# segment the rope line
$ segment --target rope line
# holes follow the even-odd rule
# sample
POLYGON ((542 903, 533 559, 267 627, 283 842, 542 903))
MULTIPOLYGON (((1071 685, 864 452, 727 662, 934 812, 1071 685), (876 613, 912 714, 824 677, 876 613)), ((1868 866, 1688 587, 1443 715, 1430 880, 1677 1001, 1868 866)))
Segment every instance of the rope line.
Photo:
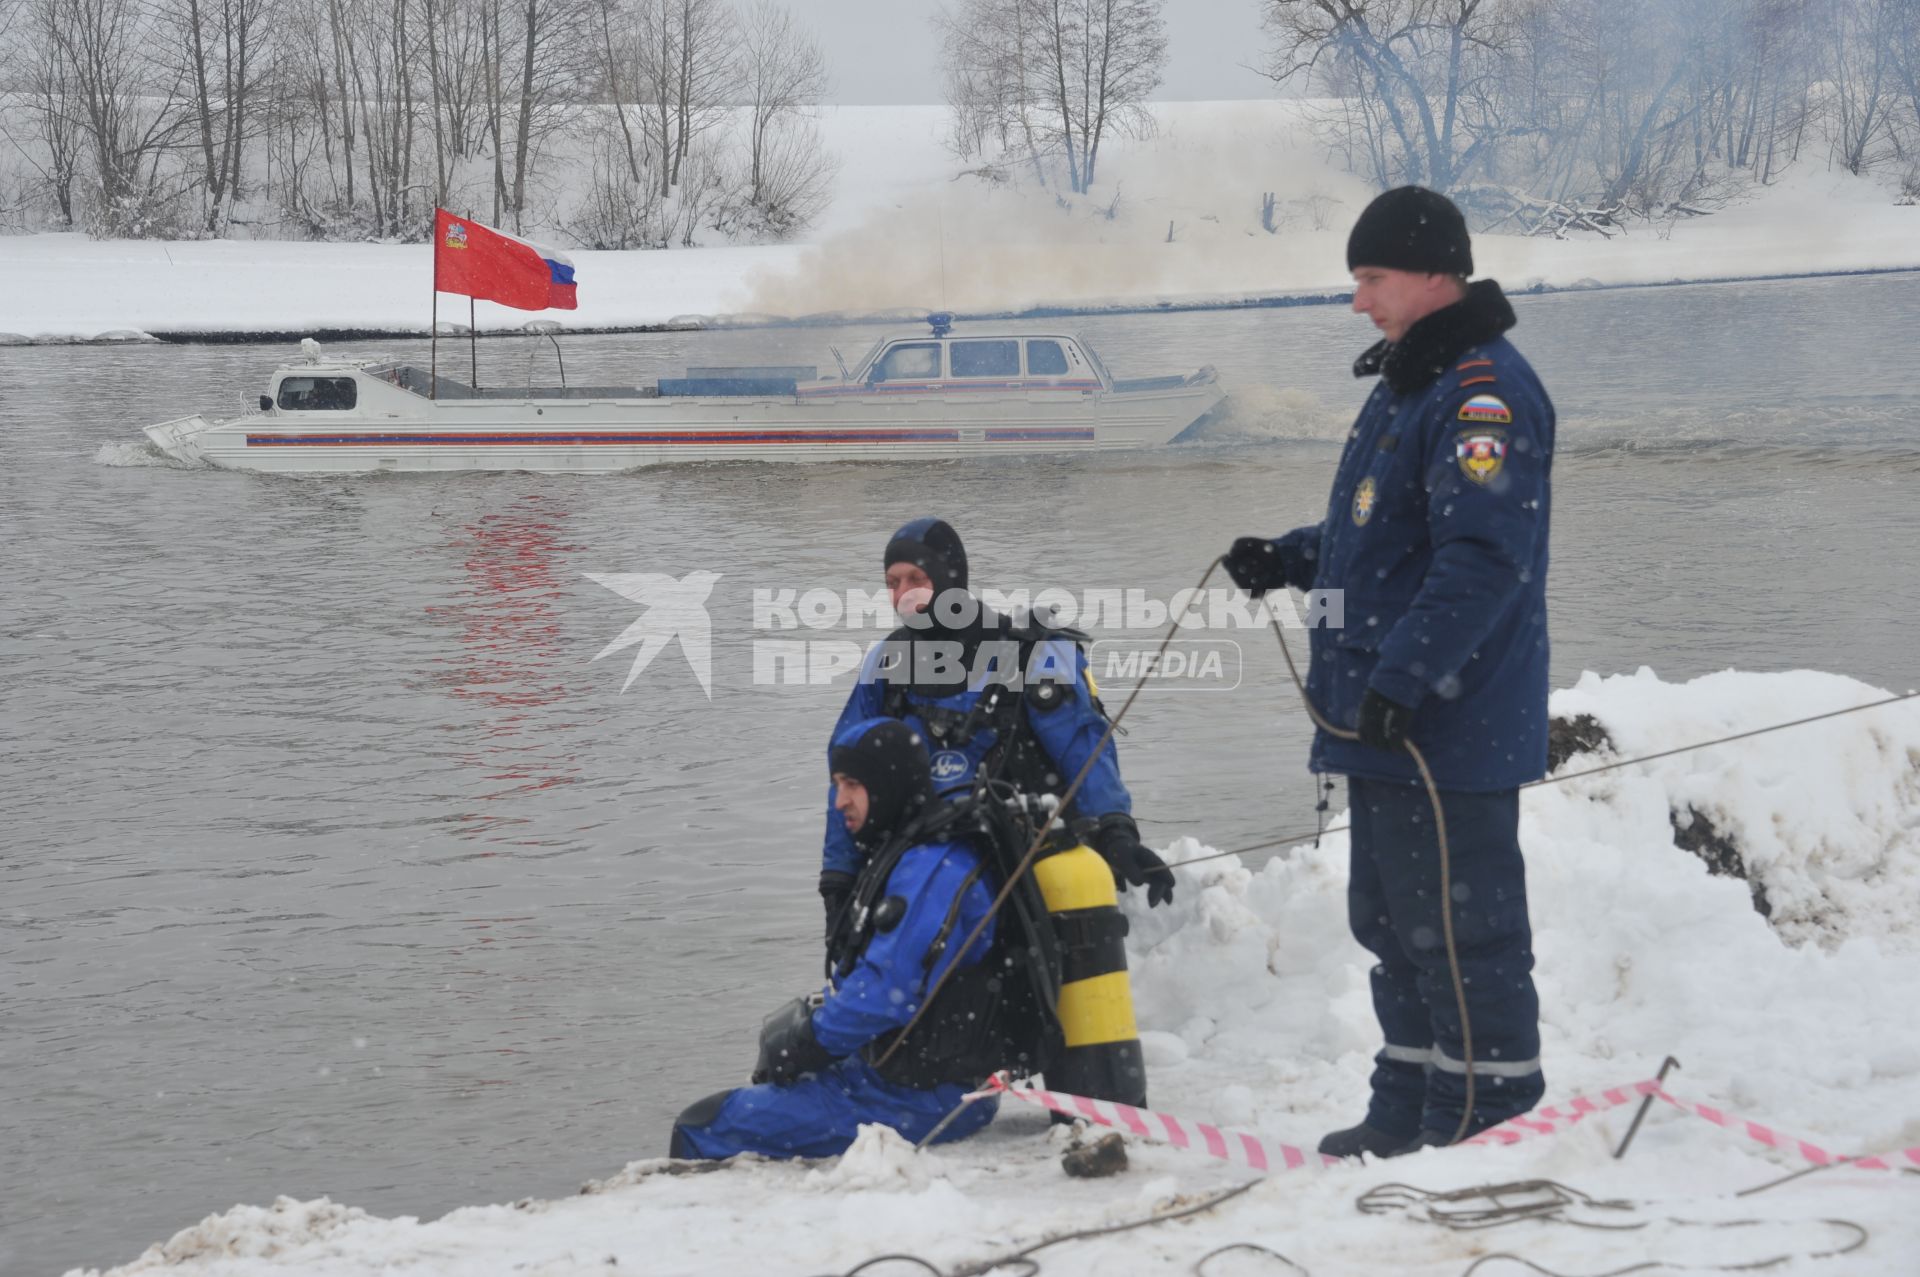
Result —
MULTIPOLYGON (((1860 705, 1847 707, 1650 754, 1623 759, 1576 771, 1547 776, 1521 785, 1521 789, 1549 786, 1622 768, 1749 738, 1832 718, 1865 711, 1920 698, 1920 692, 1909 692, 1860 705)), ((1228 856, 1295 845, 1325 834, 1348 831, 1351 825, 1337 824, 1323 829, 1305 830, 1258 843, 1170 863, 1169 868, 1178 868, 1228 856)))

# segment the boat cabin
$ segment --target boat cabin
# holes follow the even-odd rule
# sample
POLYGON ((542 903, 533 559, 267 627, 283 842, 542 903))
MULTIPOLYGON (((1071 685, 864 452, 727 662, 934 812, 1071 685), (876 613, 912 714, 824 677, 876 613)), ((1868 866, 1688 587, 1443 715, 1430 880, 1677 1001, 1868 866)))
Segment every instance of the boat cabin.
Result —
POLYGON ((850 380, 870 386, 923 387, 933 385, 954 388, 983 383, 1035 382, 1041 385, 1094 388, 1111 382, 1095 356, 1075 339, 1061 335, 1027 335, 987 337, 905 336, 884 338, 874 346, 856 368, 850 380))

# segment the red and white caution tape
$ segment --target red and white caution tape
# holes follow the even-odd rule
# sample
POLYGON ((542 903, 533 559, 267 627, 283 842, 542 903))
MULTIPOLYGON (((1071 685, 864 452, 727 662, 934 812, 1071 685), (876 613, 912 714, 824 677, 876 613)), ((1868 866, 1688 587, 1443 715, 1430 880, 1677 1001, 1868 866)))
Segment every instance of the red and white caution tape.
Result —
MULTIPOLYGON (((1342 1160, 1300 1147, 1263 1141, 1259 1137, 1124 1104, 1011 1084, 997 1074, 977 1096, 1002 1093, 1053 1111, 1182 1148, 1205 1152, 1216 1158, 1265 1172, 1337 1165, 1342 1160)), ((1556 1134, 1590 1116, 1637 1102, 1647 1095, 1771 1148, 1796 1155, 1816 1166, 1844 1163, 1861 1168, 1892 1171, 1910 1165, 1920 1169, 1920 1145, 1870 1157, 1850 1158, 1714 1107, 1677 1098, 1652 1078, 1537 1109, 1489 1129, 1463 1142, 1478 1145, 1511 1145, 1533 1136, 1556 1134)))
POLYGON ((1556 1134, 1589 1116, 1635 1102, 1646 1096, 1663 1094, 1660 1084, 1651 1078, 1639 1082, 1608 1089, 1591 1096, 1580 1096, 1561 1105, 1541 1107, 1483 1131, 1462 1142, 1468 1144, 1513 1144, 1531 1136, 1556 1134))
POLYGON ((1920 1168, 1920 1146, 1909 1147, 1881 1155, 1854 1158, 1832 1153, 1809 1142, 1776 1131, 1760 1123, 1730 1115, 1714 1107, 1680 1099, 1662 1089, 1655 1088, 1659 1098, 1678 1108, 1772 1148, 1795 1154, 1815 1165, 1823 1166, 1842 1162, 1865 1169, 1890 1170, 1902 1169, 1902 1162, 1920 1168))
POLYGON ((1205 1152, 1216 1158, 1265 1172, 1338 1165, 1340 1159, 1290 1145, 1272 1143, 1247 1133, 1226 1130, 1208 1123, 1184 1121, 1171 1115, 1124 1104, 1023 1086, 1012 1087, 998 1074, 988 1082, 989 1088, 1073 1118, 1078 1118, 1186 1149, 1205 1152))

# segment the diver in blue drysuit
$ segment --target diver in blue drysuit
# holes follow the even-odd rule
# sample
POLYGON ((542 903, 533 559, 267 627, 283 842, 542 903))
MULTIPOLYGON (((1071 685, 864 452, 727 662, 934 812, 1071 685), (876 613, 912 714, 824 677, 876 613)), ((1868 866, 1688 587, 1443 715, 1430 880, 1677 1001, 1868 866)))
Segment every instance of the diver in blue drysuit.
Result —
MULTIPOLYGON (((672 1130, 670 1156, 713 1159, 749 1151, 772 1157, 824 1157, 844 1152, 862 1124, 882 1123, 917 1143, 990 1073, 1038 1053, 1037 1029, 1012 1015, 999 978, 1006 970, 994 920, 963 953, 962 944, 989 912, 998 882, 970 843, 937 834, 922 842, 914 832, 938 806, 925 749, 912 729, 896 720, 872 718, 837 733, 831 755, 838 810, 867 861, 856 892, 863 916, 837 938, 834 976, 823 995, 794 1001, 766 1020, 753 1085, 711 1095, 682 1113, 672 1130), (897 1040, 943 973, 958 962, 958 969, 904 1043, 897 1040)), ((941 1143, 971 1135, 991 1122, 998 1102, 988 1099, 969 1105, 939 1136, 941 1143)))
MULTIPOLYGON (((1174 877, 1160 856, 1142 844, 1118 761, 1105 716, 1095 700, 1084 654, 1071 632, 1019 625, 990 611, 969 591, 966 551, 956 531, 943 520, 921 517, 902 526, 886 544, 882 569, 903 625, 869 653, 834 732, 877 715, 903 720, 920 732, 931 754, 933 782, 942 797, 967 793, 981 768, 1029 793, 1062 795, 1086 766, 1086 776, 1061 820, 1064 827, 1078 830, 1111 867, 1119 890, 1142 885, 1152 906, 1172 901, 1174 877)), ((830 800, 819 884, 830 932, 849 895, 862 856, 830 800)))
POLYGON ((1316 731, 1310 768, 1348 776, 1351 807, 1350 931, 1379 960, 1372 972, 1373 1003, 1386 1043, 1376 1057, 1368 1115, 1360 1125, 1328 1134, 1319 1149, 1332 1155, 1390 1155, 1450 1142, 1532 1109, 1544 1092, 1524 863, 1518 839, 1518 788, 1546 771, 1549 650, 1546 593, 1555 411, 1535 371, 1503 334, 1517 321, 1497 282, 1475 281, 1465 219, 1442 194, 1407 186, 1382 195, 1362 213, 1350 237, 1347 261, 1356 281, 1355 306, 1387 334, 1355 363, 1355 376, 1379 375, 1340 458, 1324 520, 1275 539, 1240 537, 1225 558, 1231 577, 1254 594, 1285 587, 1344 592, 1344 626, 1312 630, 1308 697, 1330 723, 1359 733, 1355 741, 1316 731), (1453 942, 1469 1025, 1463 1025, 1446 945, 1435 816, 1406 741, 1422 751, 1439 792, 1450 853, 1453 942))

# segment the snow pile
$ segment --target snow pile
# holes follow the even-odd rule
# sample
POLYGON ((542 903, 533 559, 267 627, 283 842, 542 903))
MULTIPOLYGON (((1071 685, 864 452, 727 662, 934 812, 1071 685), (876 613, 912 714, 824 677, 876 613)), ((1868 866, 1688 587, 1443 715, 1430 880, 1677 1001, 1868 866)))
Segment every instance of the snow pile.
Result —
MULTIPOLYGON (((1907 703, 1528 792, 1523 802, 1550 1103, 1650 1076, 1667 1053, 1684 1062, 1670 1089, 1849 1154, 1920 1146, 1920 963, 1913 962, 1920 703, 1907 703), (1672 808, 1706 811, 1747 850, 1778 897, 1777 928, 1755 911, 1745 882, 1715 875, 1675 843, 1672 808)), ((430 1224, 347 1215, 306 1232, 274 1223, 299 1207, 240 1208, 183 1234, 118 1272, 328 1276, 419 1269, 441 1274, 544 1273, 842 1272, 878 1254, 910 1252, 947 1271, 1069 1232, 1194 1204, 1246 1175, 1202 1155, 1134 1142, 1129 1172, 1109 1181, 1067 1179, 1043 1112, 1006 1100, 996 1123, 977 1138, 917 1156, 892 1133, 870 1127, 843 1159, 803 1166, 748 1159, 713 1174, 668 1175, 648 1161, 568 1201, 461 1210, 430 1224)), ((1788 1258, 1778 1271, 1911 1275, 1920 1243, 1909 1178, 1837 1169, 1744 1199, 1732 1196, 1799 1165, 1740 1136, 1657 1106, 1625 1162, 1610 1159, 1632 1107, 1515 1146, 1435 1150, 1398 1162, 1281 1174, 1190 1220, 1041 1250, 1046 1275, 1186 1270, 1216 1246, 1262 1245, 1311 1273, 1388 1272, 1456 1277, 1482 1255, 1507 1250, 1556 1272, 1610 1271, 1653 1261, 1725 1265, 1788 1258), (1359 1194, 1393 1180, 1439 1190, 1533 1178, 1553 1178, 1625 1206, 1572 1209, 1572 1217, 1647 1227, 1600 1233, 1535 1220, 1491 1233, 1452 1234, 1413 1209, 1369 1216, 1353 1209, 1359 1194), (1837 1268, 1814 1257, 1854 1247, 1837 1268)), ((1377 1036, 1367 995, 1367 957, 1345 932, 1345 835, 1335 833, 1253 870, 1229 856, 1181 869, 1178 902, 1151 912, 1129 897, 1130 956, 1155 1109, 1303 1146, 1360 1116, 1377 1036)), ((1854 680, 1819 674, 1719 674, 1675 686, 1646 673, 1586 679, 1554 697, 1555 713, 1593 713, 1628 755, 1883 697, 1854 680)), ((1208 1263, 1208 1274, 1292 1271, 1245 1249, 1208 1263)), ((1179 840, 1170 861, 1209 854, 1196 839, 1179 840)))
POLYGON ((338 1205, 326 1198, 303 1202, 281 1195, 268 1207, 239 1206, 182 1231, 164 1243, 150 1248, 138 1263, 160 1266, 190 1266, 218 1259, 272 1259, 327 1240, 372 1216, 359 1209, 338 1205))
MULTIPOLYGON (((1774 925, 1784 938, 1834 947, 1853 936, 1874 936, 1901 953, 1920 949, 1920 707, 1901 705, 1680 755, 1596 778, 1582 792, 1621 807, 1639 797, 1664 795, 1683 827, 1690 813, 1704 817, 1736 846, 1749 876, 1763 885, 1774 925)), ((1639 756, 1888 697, 1887 693, 1838 676, 1803 671, 1769 677, 1759 697, 1751 675, 1727 671, 1675 688, 1643 668, 1637 674, 1604 679, 1590 673, 1553 700, 1557 714, 1590 714, 1605 727, 1621 756, 1639 756)), ((1583 758, 1574 769, 1601 761, 1583 758)))
POLYGON ((934 1173, 937 1153, 917 1154, 914 1145, 888 1126, 869 1124, 861 1126, 853 1145, 842 1155, 808 1176, 807 1186, 826 1189, 875 1190, 912 1190, 925 1188, 934 1173))

